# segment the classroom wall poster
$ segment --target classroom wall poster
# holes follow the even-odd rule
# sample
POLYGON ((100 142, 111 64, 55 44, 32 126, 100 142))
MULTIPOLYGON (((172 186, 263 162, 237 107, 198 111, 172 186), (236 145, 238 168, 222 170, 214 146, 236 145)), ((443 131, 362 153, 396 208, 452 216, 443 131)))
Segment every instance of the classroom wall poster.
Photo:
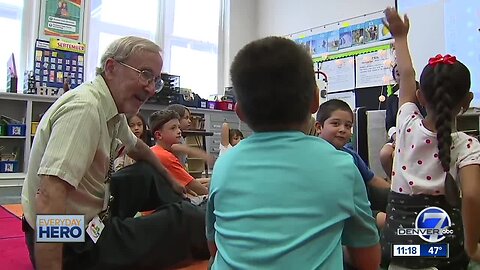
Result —
POLYGON ((360 23, 362 24, 358 24, 351 26, 352 32, 352 46, 356 46, 361 45, 365 43, 364 32, 364 23, 360 23))
POLYGON ((354 56, 345 58, 323 62, 319 64, 319 69, 327 75, 328 83, 327 93, 335 92, 338 91, 351 90, 355 88, 354 60, 354 56))
POLYGON ((312 50, 312 55, 317 55, 325 53, 328 51, 328 45, 327 47, 328 38, 327 33, 322 33, 312 36, 312 46, 313 52, 312 50))
POLYGON ((359 55, 355 57, 356 61, 356 75, 355 88, 361 88, 378 86, 390 84, 393 80, 391 72, 391 50, 380 50, 382 51, 375 52, 359 55))
POLYGON ((339 49, 341 49, 351 47, 353 42, 352 37, 352 30, 350 26, 346 27, 344 27, 339 29, 340 40, 339 41, 339 49))
POLYGON ((337 29, 336 31, 332 31, 328 32, 328 41, 327 39, 328 51, 330 52, 334 51, 338 51, 339 47, 339 32, 337 29))
POLYGON ((348 104, 352 110, 352 111, 356 108, 355 103, 355 93, 352 91, 347 91, 343 92, 333 93, 328 93, 327 96, 327 100, 336 99, 342 100, 348 104))
POLYGON ((76 40, 81 40, 81 35, 83 20, 83 0, 44 0, 45 5, 44 7, 45 13, 42 26, 43 31, 43 35, 51 37, 52 36, 61 37, 76 40))

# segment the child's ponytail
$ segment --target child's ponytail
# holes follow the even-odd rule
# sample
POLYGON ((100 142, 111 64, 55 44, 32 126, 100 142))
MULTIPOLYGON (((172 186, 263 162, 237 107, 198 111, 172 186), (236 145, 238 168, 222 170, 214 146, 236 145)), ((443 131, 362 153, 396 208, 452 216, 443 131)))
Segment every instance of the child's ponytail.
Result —
POLYGON ((458 106, 470 89, 470 73, 467 67, 457 60, 454 56, 446 55, 439 55, 429 60, 429 64, 423 70, 420 78, 421 90, 424 95, 426 100, 432 109, 436 118, 435 123, 439 151, 438 155, 442 168, 446 172, 445 185, 445 194, 448 202, 454 207, 459 207, 461 201, 460 196, 460 192, 450 172, 451 153, 452 139, 451 135, 452 131, 453 116, 452 111, 458 106))

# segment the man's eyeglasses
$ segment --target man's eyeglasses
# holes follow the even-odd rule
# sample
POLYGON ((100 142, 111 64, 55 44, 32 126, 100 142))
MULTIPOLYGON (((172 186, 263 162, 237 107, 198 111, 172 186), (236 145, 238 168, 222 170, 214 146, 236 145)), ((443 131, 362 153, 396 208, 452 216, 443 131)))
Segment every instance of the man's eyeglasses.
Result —
POLYGON ((155 88, 155 92, 158 93, 161 91, 164 86, 164 82, 161 78, 160 76, 156 77, 154 75, 151 71, 147 70, 140 70, 122 62, 118 61, 118 63, 139 73, 139 77, 138 78, 140 82, 149 85, 153 82, 154 82, 155 88))

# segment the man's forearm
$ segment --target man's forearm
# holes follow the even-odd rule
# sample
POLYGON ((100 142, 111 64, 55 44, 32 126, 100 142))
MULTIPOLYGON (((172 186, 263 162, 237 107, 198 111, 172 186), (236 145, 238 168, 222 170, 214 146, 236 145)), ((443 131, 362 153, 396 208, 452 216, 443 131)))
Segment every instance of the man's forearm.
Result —
MULTIPOLYGON (((42 176, 38 193, 36 197, 37 214, 62 214, 66 213, 66 200, 68 192, 74 188, 60 178, 52 176, 42 176)), ((62 269, 62 256, 63 244, 49 243, 35 243, 35 255, 36 269, 62 269)))
POLYGON ((43 270, 43 269, 47 270, 62 269, 62 261, 63 255, 62 257, 63 244, 51 243, 35 243, 35 255, 36 269, 39 270, 43 270))

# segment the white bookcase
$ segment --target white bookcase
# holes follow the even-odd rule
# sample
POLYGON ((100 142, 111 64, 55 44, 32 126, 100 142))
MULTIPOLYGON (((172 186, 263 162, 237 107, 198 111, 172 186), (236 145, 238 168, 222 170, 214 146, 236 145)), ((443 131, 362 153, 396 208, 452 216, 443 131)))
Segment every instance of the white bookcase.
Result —
POLYGON ((47 96, 31 95, 16 93, 12 93, 0 92, 0 114, 24 122, 26 126, 25 136, 0 136, 0 145, 4 146, 6 152, 15 150, 15 148, 20 149, 19 172, 15 173, 0 173, 0 180, 4 185, 8 182, 13 185, 23 181, 27 169, 31 143, 33 139, 31 135, 31 125, 32 121, 36 120, 37 115, 46 111, 49 107, 56 99, 56 97, 47 96))

